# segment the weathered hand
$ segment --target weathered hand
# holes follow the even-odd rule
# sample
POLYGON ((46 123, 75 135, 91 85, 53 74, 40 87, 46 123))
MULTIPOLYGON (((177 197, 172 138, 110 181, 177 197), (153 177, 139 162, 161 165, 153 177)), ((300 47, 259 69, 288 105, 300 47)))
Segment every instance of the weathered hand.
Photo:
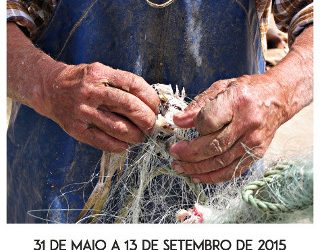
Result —
POLYGON ((150 133, 155 121, 159 100, 155 91, 140 77, 131 73, 111 68, 99 63, 92 64, 70 65, 65 66, 58 74, 54 74, 43 83, 42 104, 37 111, 52 119, 56 122, 69 134, 78 140, 103 150, 117 152, 125 150, 129 144, 133 144, 141 142, 146 134, 150 133))
POLYGON ((241 161, 242 157, 245 153, 244 145, 251 149, 256 156, 262 156, 265 152, 279 126, 288 119, 285 109, 285 98, 281 93, 280 86, 272 77, 265 75, 251 75, 238 78, 218 81, 207 90, 198 96, 187 108, 184 112, 174 117, 174 122, 181 127, 195 127, 201 135, 199 137, 189 142, 181 141, 173 145, 170 150, 171 154, 175 159, 173 163, 173 168, 178 172, 191 176, 195 182, 214 183, 228 180, 233 177, 241 175, 245 170, 249 168, 253 158, 248 158, 241 161))
POLYGON ((192 177, 195 182, 215 183, 227 180, 242 173, 249 167, 251 159, 247 159, 239 164, 240 159, 245 152, 243 145, 252 149, 253 153, 259 156, 263 155, 271 141, 276 130, 280 125, 292 117, 304 107, 311 103, 313 96, 313 27, 311 24, 296 38, 287 56, 277 65, 262 75, 245 76, 235 79, 225 80, 217 82, 189 105, 186 111, 179 116, 175 116, 174 120, 177 125, 183 127, 190 127, 195 126, 199 131, 201 136, 190 142, 179 142, 171 147, 171 153, 175 159, 173 166, 178 172, 182 172, 192 177))

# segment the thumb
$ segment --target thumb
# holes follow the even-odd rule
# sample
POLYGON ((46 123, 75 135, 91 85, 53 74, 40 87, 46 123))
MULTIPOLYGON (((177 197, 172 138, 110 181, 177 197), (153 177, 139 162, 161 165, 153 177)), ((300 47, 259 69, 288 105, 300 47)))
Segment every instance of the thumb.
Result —
POLYGON ((205 91, 200 94, 188 105, 184 111, 180 112, 173 116, 173 120, 176 125, 182 128, 188 128, 195 127, 195 122, 194 122, 197 115, 202 108, 206 103, 206 102, 211 100, 215 98, 219 93, 224 92, 226 88, 231 82, 235 81, 235 77, 230 79, 217 81, 210 87, 205 91))
POLYGON ((188 128, 195 127, 195 123, 194 122, 197 115, 202 108, 208 100, 207 100, 211 93, 211 89, 208 89, 199 95, 182 111, 178 113, 173 116, 173 120, 176 125, 182 128, 188 128))
POLYGON ((195 127, 194 120, 201 108, 199 107, 195 109, 182 111, 178 113, 173 116, 173 120, 176 125, 182 128, 188 128, 195 127))

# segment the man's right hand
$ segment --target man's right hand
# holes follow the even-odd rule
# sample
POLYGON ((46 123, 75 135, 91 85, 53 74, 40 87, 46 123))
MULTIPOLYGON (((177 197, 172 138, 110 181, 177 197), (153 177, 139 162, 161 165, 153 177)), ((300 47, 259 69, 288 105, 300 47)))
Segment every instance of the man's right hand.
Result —
POLYGON ((149 134, 154 126, 159 103, 159 99, 153 88, 140 77, 134 74, 124 71, 114 69, 99 63, 92 63, 94 64, 67 65, 60 70, 48 76, 48 79, 44 79, 42 89, 43 91, 41 105, 39 105, 38 112, 50 118, 56 122, 69 134, 76 139, 92 146, 106 151, 119 152, 125 150, 129 144, 134 144, 142 142, 145 134, 149 134))
POLYGON ((155 123, 158 106, 160 102, 155 90, 140 77, 131 73, 114 69, 99 63, 75 65, 69 65, 56 61, 40 50, 36 48, 14 23, 8 23, 7 37, 8 41, 8 96, 34 109, 41 114, 55 121, 69 134, 76 139, 102 150, 116 152, 125 150, 129 144, 139 143, 144 139, 144 135, 150 133, 155 123))

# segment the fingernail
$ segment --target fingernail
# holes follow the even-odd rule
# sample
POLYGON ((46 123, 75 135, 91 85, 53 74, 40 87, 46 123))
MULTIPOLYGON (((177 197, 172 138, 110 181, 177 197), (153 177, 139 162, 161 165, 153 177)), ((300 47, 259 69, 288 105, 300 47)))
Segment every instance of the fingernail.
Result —
POLYGON ((172 166, 174 170, 178 173, 180 173, 180 174, 184 172, 183 168, 177 163, 173 163, 172 166))
POLYGON ((157 106, 156 110, 156 114, 159 114, 160 112, 160 106, 157 106))
POLYGON ((177 150, 181 150, 182 147, 182 149, 188 146, 188 142, 186 141, 182 141, 184 140, 180 141, 179 141, 175 143, 171 146, 171 152, 173 149, 173 151, 177 150))
POLYGON ((170 154, 174 159, 179 160, 180 158, 179 156, 181 152, 183 152, 188 145, 188 142, 186 141, 180 141, 176 143, 171 146, 170 150, 170 154))
POLYGON ((200 183, 200 179, 196 178, 194 178, 192 179, 194 183, 200 183))
POLYGON ((177 154, 171 151, 170 150, 170 154, 174 159, 178 160, 179 158, 177 154))
POLYGON ((180 118, 184 116, 185 112, 181 111, 179 112, 178 112, 173 116, 180 118))
POLYGON ((178 158, 178 156, 175 152, 177 145, 176 147, 177 143, 176 143, 172 145, 171 146, 169 152, 172 157, 177 160, 178 158))

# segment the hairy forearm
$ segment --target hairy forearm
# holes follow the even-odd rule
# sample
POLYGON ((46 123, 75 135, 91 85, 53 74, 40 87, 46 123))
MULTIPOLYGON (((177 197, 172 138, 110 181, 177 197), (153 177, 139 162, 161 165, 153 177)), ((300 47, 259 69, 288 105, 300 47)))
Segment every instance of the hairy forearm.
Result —
POLYGON ((276 80, 280 87, 279 92, 283 97, 285 108, 284 117, 284 121, 288 120, 303 108, 312 102, 313 98, 313 26, 309 26, 297 37, 288 54, 279 64, 267 72, 266 75, 268 75, 276 80))
POLYGON ((7 52, 8 69, 7 67, 8 96, 19 101, 20 102, 33 108, 42 114, 43 94, 43 84, 50 79, 52 79, 52 75, 61 71, 65 64, 56 61, 40 50, 35 47, 32 43, 21 31, 14 23, 8 23, 7 28, 8 29, 7 36, 7 46, 8 54, 7 52))

